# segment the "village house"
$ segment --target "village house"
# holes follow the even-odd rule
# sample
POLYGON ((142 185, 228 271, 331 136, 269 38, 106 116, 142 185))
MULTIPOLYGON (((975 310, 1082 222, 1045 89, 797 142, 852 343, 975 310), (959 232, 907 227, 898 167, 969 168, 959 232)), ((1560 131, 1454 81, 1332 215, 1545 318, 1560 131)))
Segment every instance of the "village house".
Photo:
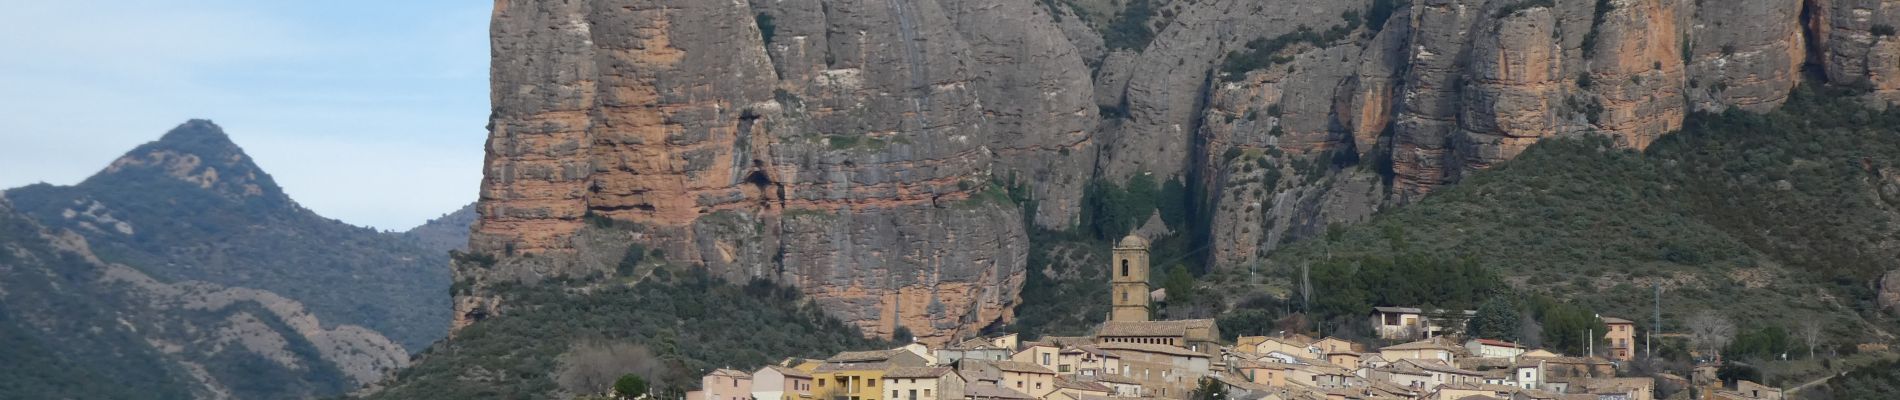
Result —
POLYGON ((1001 382, 1004 387, 1025 393, 1037 398, 1042 398, 1055 391, 1054 382, 1056 375, 1054 371, 1036 364, 1016 361, 999 361, 991 363, 1001 374, 1001 382))
POLYGON ((1237 344, 1234 348, 1238 351, 1257 354, 1265 354, 1270 352, 1277 351, 1293 354, 1299 354, 1309 357, 1317 357, 1324 353, 1321 349, 1307 342, 1292 338, 1286 338, 1263 336, 1238 337, 1237 344))
POLYGON ((747 400, 752 398, 752 375, 746 372, 722 368, 713 371, 702 377, 701 389, 687 393, 687 398, 691 400, 747 400))
POLYGON ((1039 400, 1036 397, 1017 391, 990 384, 984 384, 982 385, 973 385, 966 387, 964 399, 968 400, 1039 400))
POLYGON ((1395 362, 1404 359, 1426 359, 1439 360, 1449 363, 1455 362, 1455 356, 1460 348, 1445 343, 1439 339, 1427 339, 1418 341, 1380 348, 1380 354, 1386 361, 1395 362))
POLYGON ((1633 321, 1614 317, 1599 317, 1608 330, 1603 337, 1610 347, 1609 356, 1613 360, 1626 361, 1634 359, 1635 353, 1635 326, 1633 321))
POLYGON ((1312 346, 1318 348, 1321 353, 1329 354, 1334 353, 1364 353, 1364 346, 1358 343, 1353 342, 1335 337, 1329 336, 1313 342, 1312 346))
POLYGON ((1287 374, 1293 366, 1276 362, 1241 360, 1234 364, 1235 374, 1250 382, 1271 387, 1286 386, 1287 374))
POLYGON ((1521 345, 1505 341, 1479 338, 1467 341, 1465 347, 1468 352, 1476 357, 1514 359, 1522 354, 1527 350, 1521 345))
POLYGON ((1111 390, 1110 397, 1143 397, 1143 391, 1141 382, 1130 377, 1118 374, 1106 374, 1094 377, 1094 382, 1101 384, 1107 387, 1111 390))
POLYGON ((834 400, 883 400, 883 392, 878 386, 885 372, 893 368, 904 367, 927 367, 927 360, 907 350, 895 349, 893 350, 844 352, 827 359, 813 371, 814 384, 812 391, 815 398, 834 400))
POLYGON ((1024 345, 1022 349, 1011 356, 1010 361, 1029 363, 1035 364, 1052 371, 1057 367, 1060 348, 1053 344, 1042 342, 1032 342, 1024 345))
POLYGON ((1484 384, 1484 377, 1482 373, 1458 368, 1440 360, 1429 360, 1407 359, 1397 363, 1411 366, 1431 374, 1430 383, 1426 389, 1445 384, 1484 384))
POLYGON ((1449 310, 1434 310, 1430 312, 1417 308, 1405 307, 1374 307, 1370 322, 1379 337, 1390 340, 1405 340, 1426 339, 1440 336, 1449 329, 1460 326, 1477 312, 1470 310, 1455 311, 1449 310))
POLYGON ((1066 347, 1058 353, 1056 371, 1059 375, 1072 377, 1077 376, 1089 377, 1104 374, 1112 374, 1120 371, 1120 358, 1112 353, 1103 350, 1092 344, 1066 347))
POLYGON ((1293 365, 1287 372, 1286 380, 1291 384, 1296 384, 1324 389, 1342 388, 1356 386, 1361 380, 1355 372, 1338 366, 1321 363, 1293 365))
POLYGON ((798 400, 811 398, 812 374, 795 368, 777 365, 768 365, 753 373, 753 385, 751 397, 756 400, 798 400))
POLYGON ((1349 369, 1354 370, 1361 368, 1363 354, 1355 352, 1333 352, 1326 353, 1324 361, 1336 365, 1349 369))
POLYGON ((1783 400, 1783 393, 1781 389, 1750 381, 1742 380, 1736 382, 1734 390, 1725 388, 1712 391, 1712 398, 1718 400, 1783 400))
POLYGON ((963 399, 965 381, 949 367, 897 367, 885 372, 882 377, 884 389, 889 395, 888 400, 922 400, 963 399))
POLYGON ((1122 375, 1140 383, 1144 388, 1143 396, 1164 397, 1182 397, 1191 390, 1200 378, 1210 373, 1210 358, 1207 354, 1178 347, 1158 344, 1113 342, 1098 345, 1101 349, 1115 354, 1122 359, 1122 375))
POLYGON ((974 338, 938 349, 934 351, 935 357, 938 364, 951 364, 963 359, 975 359, 989 361, 997 361, 1006 360, 1014 354, 1017 340, 1017 334, 1010 334, 993 338, 974 338))
POLYGON ((1596 395, 1601 400, 1654 400, 1655 379, 1649 378, 1630 377, 1628 378, 1583 378, 1575 380, 1571 384, 1570 393, 1583 393, 1596 395))
POLYGON ((1427 385, 1432 382, 1432 374, 1409 364, 1395 363, 1366 371, 1368 379, 1388 382, 1416 390, 1426 390, 1431 388, 1427 385))
POLYGON ((1045 397, 1046 400, 1077 400, 1085 398, 1101 398, 1111 396, 1115 391, 1106 385, 1096 382, 1082 381, 1061 377, 1057 377, 1054 383, 1056 391, 1045 397))

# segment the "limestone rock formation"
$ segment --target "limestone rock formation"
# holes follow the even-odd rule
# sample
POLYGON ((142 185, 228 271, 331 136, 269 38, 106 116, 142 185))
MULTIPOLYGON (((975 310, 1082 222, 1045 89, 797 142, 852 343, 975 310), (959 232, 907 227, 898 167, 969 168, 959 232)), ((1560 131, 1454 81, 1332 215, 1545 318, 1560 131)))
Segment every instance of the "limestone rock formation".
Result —
POLYGON ((732 279, 764 278, 797 285, 833 313, 879 336, 902 326, 928 340, 946 340, 1008 318, 1023 271, 1026 229, 1069 230, 1079 226, 1090 182, 1122 183, 1139 173, 1189 182, 1198 211, 1212 223, 1191 228, 1214 242, 1210 261, 1219 268, 1245 264, 1275 247, 1410 201, 1509 159, 1546 137, 1609 135, 1618 146, 1641 150, 1696 111, 1772 110, 1802 81, 1804 62, 1820 63, 1824 84, 1865 85, 1890 100, 1900 94, 1890 1, 1858 0, 1692 2, 1681 0, 1199 0, 1124 2, 1035 2, 1024 0, 787 0, 781 1, 587 0, 564 3, 499 1, 494 18, 494 114, 478 221, 469 250, 498 260, 458 265, 457 323, 508 309, 490 288, 499 283, 610 275, 634 243, 673 262, 700 264, 732 279))

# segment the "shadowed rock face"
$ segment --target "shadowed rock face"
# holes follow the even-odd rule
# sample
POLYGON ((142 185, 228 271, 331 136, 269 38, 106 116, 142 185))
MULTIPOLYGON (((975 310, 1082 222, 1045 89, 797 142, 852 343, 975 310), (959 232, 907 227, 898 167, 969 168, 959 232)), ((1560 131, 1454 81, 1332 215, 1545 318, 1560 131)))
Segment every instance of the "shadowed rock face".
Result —
POLYGON ((1791 1, 1561 0, 1540 6, 1519 0, 1418 0, 1398 3, 1383 22, 1366 23, 1373 0, 1153 0, 1139 23, 1155 34, 1131 48, 1104 39, 1135 11, 1022 0, 785 0, 781 1, 585 0, 564 2, 498 1, 492 27, 494 108, 485 182, 470 250, 500 256, 499 266, 459 266, 457 280, 475 289, 457 298, 458 321, 508 307, 484 289, 498 282, 609 274, 630 243, 661 250, 671 262, 699 263, 731 279, 764 278, 797 285, 835 314, 878 336, 903 327, 928 340, 945 340, 1009 318, 1023 270, 1025 225, 1064 231, 1076 227, 1088 181, 1122 182, 1140 172, 1192 182, 1211 216, 1216 266, 1243 265, 1282 243, 1322 232, 1328 224, 1353 222, 1511 158, 1543 138, 1599 132, 1637 150, 1679 127, 1690 110, 1769 110, 1784 101, 1810 57, 1822 65, 1829 82, 1869 82, 1879 96, 1892 94, 1892 40, 1879 34, 1893 17, 1887 1, 1791 1), (1254 41, 1287 39, 1268 62, 1233 74, 1222 67, 1254 41), (1000 200, 994 182, 1028 187, 1034 214, 1000 200))

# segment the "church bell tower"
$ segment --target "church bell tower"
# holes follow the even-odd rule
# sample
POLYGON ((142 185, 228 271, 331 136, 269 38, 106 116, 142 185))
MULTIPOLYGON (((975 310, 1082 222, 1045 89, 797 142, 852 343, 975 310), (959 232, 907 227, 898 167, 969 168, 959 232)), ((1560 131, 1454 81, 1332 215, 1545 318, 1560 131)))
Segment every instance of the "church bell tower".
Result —
POLYGON ((1149 310, 1149 247, 1147 241, 1138 236, 1130 234, 1117 243, 1112 252, 1113 265, 1111 266, 1112 306, 1110 321, 1125 322, 1148 321, 1150 317, 1149 310))

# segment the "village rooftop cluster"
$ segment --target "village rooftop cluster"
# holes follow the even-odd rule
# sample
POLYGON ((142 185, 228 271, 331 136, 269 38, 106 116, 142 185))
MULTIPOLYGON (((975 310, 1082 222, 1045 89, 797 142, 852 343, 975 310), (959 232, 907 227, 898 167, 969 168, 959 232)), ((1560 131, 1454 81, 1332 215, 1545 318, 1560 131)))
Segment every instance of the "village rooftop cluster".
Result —
POLYGON ((1043 338, 1021 342, 1016 334, 976 338, 937 347, 914 343, 890 350, 843 352, 822 360, 789 359, 751 372, 720 368, 702 377, 702 389, 687 393, 687 400, 1088 400, 1155 399, 1316 400, 1381 399, 1457 400, 1472 399, 1653 400, 1659 378, 1679 387, 1695 384, 1704 399, 1745 400, 1780 400, 1781 390, 1745 380, 1724 387, 1711 366, 1698 369, 1694 377, 1618 377, 1626 362, 1634 359, 1634 322, 1620 318, 1599 317, 1606 327, 1607 356, 1572 356, 1498 340, 1462 339, 1450 334, 1442 310, 1378 306, 1369 318, 1377 336, 1385 340, 1417 340, 1379 348, 1335 337, 1316 338, 1297 334, 1239 337, 1234 343, 1222 343, 1218 325, 1211 319, 1149 321, 1148 250, 1147 241, 1131 235, 1117 243, 1113 250, 1111 315, 1089 336, 1043 338))

